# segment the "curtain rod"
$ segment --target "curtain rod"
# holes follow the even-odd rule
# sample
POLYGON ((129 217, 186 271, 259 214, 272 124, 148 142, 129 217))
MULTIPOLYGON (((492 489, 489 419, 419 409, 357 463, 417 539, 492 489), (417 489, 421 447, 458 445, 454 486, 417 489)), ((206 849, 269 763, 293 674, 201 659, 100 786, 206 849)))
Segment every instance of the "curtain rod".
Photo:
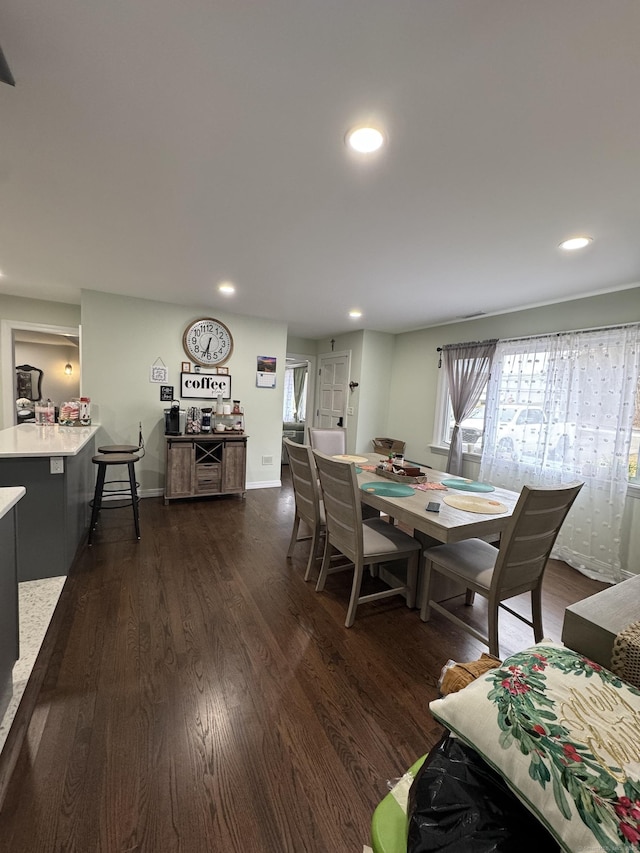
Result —
MULTIPOLYGON (((534 339, 548 337, 557 337, 563 334, 579 334, 598 331, 622 329, 640 325, 637 321, 631 323, 608 326, 591 327, 580 329, 565 330, 558 332, 549 332, 545 333, 524 335, 519 337, 503 338, 497 339, 501 342, 516 342, 521 340, 534 339)), ((448 347, 476 345, 492 342, 490 341, 474 341, 463 343, 444 345, 448 347)), ((442 352, 445 347, 437 347, 436 352, 442 352)))
POLYGON ((536 335, 525 335, 516 337, 500 339, 501 342, 515 342, 530 339, 535 339, 547 337, 558 337, 564 334, 582 334, 599 331, 609 330, 613 331, 615 330, 628 328, 640 325, 637 321, 625 324, 619 324, 608 326, 591 327, 580 329, 565 330, 558 332, 541 333, 536 335))
POLYGON ((437 352, 442 352, 446 348, 451 348, 465 346, 477 346, 494 343, 499 339, 487 339, 482 341, 476 341, 464 342, 453 344, 447 344, 442 347, 437 347, 437 352))

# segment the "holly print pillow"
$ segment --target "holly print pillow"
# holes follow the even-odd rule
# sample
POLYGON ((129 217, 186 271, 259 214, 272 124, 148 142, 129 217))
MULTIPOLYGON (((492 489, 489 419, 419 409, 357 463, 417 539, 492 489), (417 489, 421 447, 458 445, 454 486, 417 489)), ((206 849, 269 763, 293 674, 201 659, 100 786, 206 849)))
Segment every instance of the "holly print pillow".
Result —
POLYGON ((640 850, 640 692, 604 668, 557 643, 545 640, 509 659, 462 690, 430 703, 433 716, 476 750, 502 776, 517 795, 546 826, 564 850, 574 853, 617 853, 640 850))

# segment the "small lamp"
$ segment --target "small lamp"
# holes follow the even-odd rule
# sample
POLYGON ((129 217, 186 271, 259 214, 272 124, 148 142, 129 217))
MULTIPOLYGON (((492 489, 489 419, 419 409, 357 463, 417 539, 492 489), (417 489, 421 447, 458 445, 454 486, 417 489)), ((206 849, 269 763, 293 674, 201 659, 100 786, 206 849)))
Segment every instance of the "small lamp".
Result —
POLYGON ((72 366, 69 362, 65 365, 64 369, 64 373, 67 375, 71 375, 73 370, 72 366))

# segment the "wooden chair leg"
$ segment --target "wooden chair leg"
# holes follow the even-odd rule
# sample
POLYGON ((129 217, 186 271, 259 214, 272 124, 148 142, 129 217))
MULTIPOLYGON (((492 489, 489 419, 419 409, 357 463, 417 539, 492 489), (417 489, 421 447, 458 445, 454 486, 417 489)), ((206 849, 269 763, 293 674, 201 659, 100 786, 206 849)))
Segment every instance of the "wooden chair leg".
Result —
POLYGON ((328 537, 325 537, 325 544, 322 563, 316 585, 316 592, 322 591, 324 588, 331 560, 331 547, 328 537))
POLYGON ((465 599, 465 605, 473 606, 475 598, 475 593, 472 589, 468 589, 466 590, 465 599))
POLYGON ((293 553, 294 548, 297 542, 297 539, 300 522, 300 517, 296 514, 294 520, 292 532, 288 550, 287 553, 287 558, 291 558, 293 553))
POLYGON ((498 602, 490 600, 488 602, 488 628, 489 650, 491 655, 499 659, 498 625, 498 602))
POLYGON ((421 587, 419 595, 420 613, 420 619, 424 622, 430 621, 431 609, 429 605, 432 568, 432 560, 426 559, 424 563, 421 587))
POLYGON ((350 628, 353 624, 355 620, 355 615, 358 604, 358 600, 360 596, 360 591, 364 569, 363 564, 360 562, 354 565, 354 572, 351 595, 345 623, 345 627, 350 628))
POLYGON ((316 528, 313 532, 311 540, 311 547, 304 577, 305 582, 309 580, 316 561, 318 557, 318 547, 320 539, 320 530, 316 528))
POLYGON ((532 619, 535 641, 539 642, 544 638, 542 616, 542 584, 540 583, 535 589, 531 590, 531 603, 532 619))
POLYGON ((406 586, 407 584, 406 601, 407 607, 412 608, 416 607, 419 553, 417 550, 411 557, 407 558, 407 577, 406 586))

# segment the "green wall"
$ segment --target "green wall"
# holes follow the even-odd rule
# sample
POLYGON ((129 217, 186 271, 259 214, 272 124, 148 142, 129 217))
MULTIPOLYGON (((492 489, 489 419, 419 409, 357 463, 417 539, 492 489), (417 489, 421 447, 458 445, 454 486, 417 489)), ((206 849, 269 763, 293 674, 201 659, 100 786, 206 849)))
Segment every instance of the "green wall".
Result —
MULTIPOLYGON (((147 453, 138 467, 142 493, 161 492, 164 484, 165 452, 163 410, 168 404, 160 401, 160 385, 149 382, 150 368, 158 359, 169 369, 169 381, 179 398, 181 362, 187 359, 182 346, 183 331, 189 322, 202 316, 214 316, 228 326, 234 339, 234 352, 226 365, 230 370, 233 399, 239 399, 245 410, 245 426, 248 437, 247 484, 253 487, 279 485, 281 460, 283 381, 286 350, 286 326, 281 323, 245 317, 210 308, 188 308, 180 305, 131 298, 85 290, 82 295, 82 333, 83 393, 91 397, 93 414, 103 427, 101 441, 111 443, 131 442, 137 439, 138 423, 142 421, 147 453), (275 356, 277 360, 276 389, 256 388, 256 356, 275 356)), ((185 399, 184 404, 203 405, 203 401, 185 399)))

